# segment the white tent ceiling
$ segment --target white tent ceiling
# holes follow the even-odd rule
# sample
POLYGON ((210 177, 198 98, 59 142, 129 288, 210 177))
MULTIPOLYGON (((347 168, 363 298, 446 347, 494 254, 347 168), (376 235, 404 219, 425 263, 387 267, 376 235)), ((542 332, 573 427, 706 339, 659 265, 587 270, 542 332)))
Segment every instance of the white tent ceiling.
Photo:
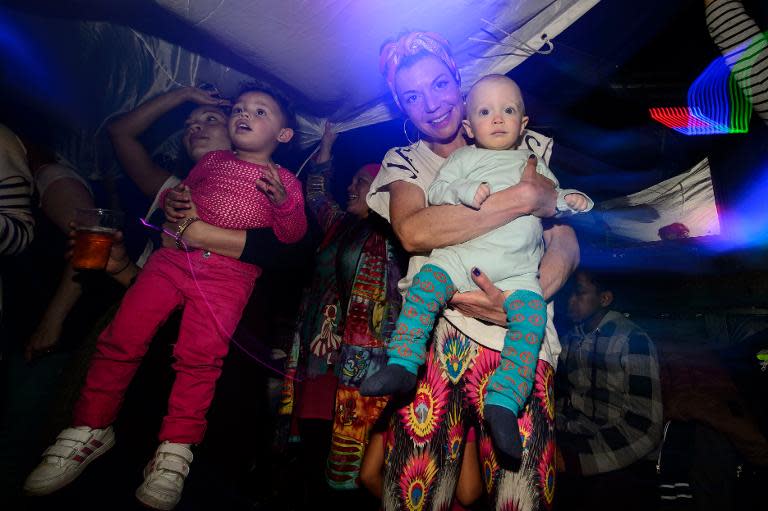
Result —
MULTIPOLYGON (((387 120, 398 114, 378 70, 378 51, 383 41, 409 29, 440 32, 451 42, 466 88, 482 75, 493 72, 506 73, 539 49, 557 49, 556 37, 600 0, 153 0, 142 0, 134 11, 132 0, 81 0, 66 8, 54 2, 28 3, 16 22, 37 45, 47 46, 46 52, 68 63, 66 71, 84 99, 76 108, 75 128, 58 142, 57 150, 84 173, 94 177, 105 172, 111 151, 103 130, 110 117, 132 109, 144 101, 174 87, 214 83, 225 96, 234 96, 242 82, 261 78, 285 89, 298 103, 300 141, 306 145, 318 139, 325 119, 331 119, 339 132, 387 120)), ((43 82, 66 82, 65 72, 58 71, 43 82)))

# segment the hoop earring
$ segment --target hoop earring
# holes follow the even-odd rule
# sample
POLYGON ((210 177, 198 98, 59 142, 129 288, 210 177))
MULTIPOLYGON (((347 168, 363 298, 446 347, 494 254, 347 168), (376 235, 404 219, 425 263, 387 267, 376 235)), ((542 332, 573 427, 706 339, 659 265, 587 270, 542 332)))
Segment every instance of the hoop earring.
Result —
POLYGON ((417 140, 414 142, 409 135, 407 129, 407 124, 409 121, 413 124, 415 129, 415 124, 407 117, 406 117, 403 124, 403 130, 404 134, 410 145, 412 145, 419 141, 420 141, 420 131, 416 130, 417 136, 416 135, 417 140))

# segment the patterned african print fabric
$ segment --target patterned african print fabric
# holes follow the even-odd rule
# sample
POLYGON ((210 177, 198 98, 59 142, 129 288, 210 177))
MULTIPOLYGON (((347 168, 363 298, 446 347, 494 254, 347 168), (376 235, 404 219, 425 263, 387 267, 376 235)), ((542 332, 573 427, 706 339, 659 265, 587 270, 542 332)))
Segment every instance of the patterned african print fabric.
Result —
POLYGON ((326 191, 330 164, 312 168, 307 185, 307 202, 326 234, 316 254, 312 286, 304 292, 292 347, 288 359, 279 414, 299 417, 303 396, 311 385, 332 380, 318 378, 329 373, 336 375, 337 387, 329 392, 335 398, 327 403, 327 415, 321 418, 333 421, 331 447, 326 470, 327 483, 334 489, 353 489, 358 487, 358 477, 364 451, 373 425, 388 401, 387 397, 365 397, 360 395, 359 386, 365 377, 378 371, 386 362, 386 343, 393 330, 402 300, 396 286, 402 275, 403 258, 387 223, 374 215, 364 220, 343 212, 326 191))
POLYGON ((394 413, 390 423, 391 444, 385 451, 384 488, 382 502, 384 510, 430 511, 450 509, 459 475, 467 431, 472 424, 476 428, 482 474, 491 509, 525 511, 551 509, 556 482, 553 389, 554 371, 551 365, 541 359, 537 362, 533 389, 518 420, 523 448, 521 463, 517 470, 508 470, 499 466, 489 433, 482 419, 486 393, 490 378, 500 362, 500 353, 481 346, 458 331, 442 318, 436 327, 426 366, 422 370, 414 399, 394 413))

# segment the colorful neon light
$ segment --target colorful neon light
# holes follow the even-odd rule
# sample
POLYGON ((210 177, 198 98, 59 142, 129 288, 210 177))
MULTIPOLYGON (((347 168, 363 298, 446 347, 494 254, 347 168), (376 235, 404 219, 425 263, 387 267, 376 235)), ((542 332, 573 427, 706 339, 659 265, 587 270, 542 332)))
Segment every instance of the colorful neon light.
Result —
POLYGON ((685 135, 702 135, 740 133, 747 133, 752 111, 751 101, 745 95, 737 77, 750 69, 755 61, 754 43, 715 60, 701 73, 688 90, 687 99, 688 107, 666 107, 649 109, 651 118, 685 135), (735 62, 732 69, 727 65, 728 61, 735 62))

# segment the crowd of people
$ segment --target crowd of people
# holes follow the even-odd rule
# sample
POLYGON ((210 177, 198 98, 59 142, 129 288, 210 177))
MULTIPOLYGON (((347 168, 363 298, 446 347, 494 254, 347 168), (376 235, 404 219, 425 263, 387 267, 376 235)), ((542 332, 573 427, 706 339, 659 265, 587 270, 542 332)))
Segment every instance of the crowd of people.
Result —
MULTIPOLYGON (((276 458, 297 457, 287 474, 294 492, 269 500, 270 509, 348 508, 397 510, 498 509, 647 509, 659 504, 653 476, 665 424, 660 353, 646 331, 613 308, 616 289, 609 275, 579 267, 579 243, 565 216, 589 211, 594 204, 585 192, 560 188, 545 156, 520 145, 523 135, 545 138, 529 129, 523 91, 506 75, 489 75, 475 82, 464 99, 460 74, 446 39, 432 32, 409 32, 381 46, 379 68, 397 106, 419 137, 352 172, 343 208, 331 191, 339 173, 334 126, 328 123, 303 180, 277 162, 274 153, 294 139, 295 115, 285 94, 265 84, 248 84, 230 101, 211 89, 180 88, 161 95, 112 120, 107 129, 121 168, 151 205, 145 215, 146 244, 137 258, 118 229, 103 271, 80 273, 70 262, 54 263, 51 254, 66 252, 76 236, 76 210, 96 208, 97 198, 87 181, 43 148, 0 127, 0 256, 28 257, 45 267, 45 301, 13 303, 25 282, 5 271, 9 284, 0 301, 3 370, 11 375, 22 359, 48 374, 47 398, 25 403, 38 425, 21 432, 18 389, 4 384, 3 444, 19 449, 11 468, 3 467, 4 490, 33 498, 57 494, 133 431, 120 427, 120 411, 131 383, 153 345, 165 345, 166 383, 144 386, 152 401, 167 403, 157 440, 134 496, 147 508, 170 510, 180 504, 197 456, 208 458, 235 487, 247 485, 256 465, 267 479, 276 458), (193 166, 182 179, 153 160, 141 136, 166 114, 189 102, 195 105, 185 123, 182 146, 193 166), (252 342, 251 322, 262 325, 283 321, 278 343, 252 342), (553 301, 566 300, 571 329, 557 334, 553 301), (261 288, 271 280, 274 289, 300 283, 295 302, 261 288), (256 411, 252 404, 278 376, 280 384, 256 411), (56 365, 39 365, 61 353, 63 345, 70 351, 56 365)), ((710 33, 725 53, 745 43, 753 54, 765 56, 765 41, 739 4, 731 0, 705 0, 710 33)), ((764 119, 764 80, 745 90, 764 119)), ((743 72, 758 76, 768 60, 763 58, 743 72)))

